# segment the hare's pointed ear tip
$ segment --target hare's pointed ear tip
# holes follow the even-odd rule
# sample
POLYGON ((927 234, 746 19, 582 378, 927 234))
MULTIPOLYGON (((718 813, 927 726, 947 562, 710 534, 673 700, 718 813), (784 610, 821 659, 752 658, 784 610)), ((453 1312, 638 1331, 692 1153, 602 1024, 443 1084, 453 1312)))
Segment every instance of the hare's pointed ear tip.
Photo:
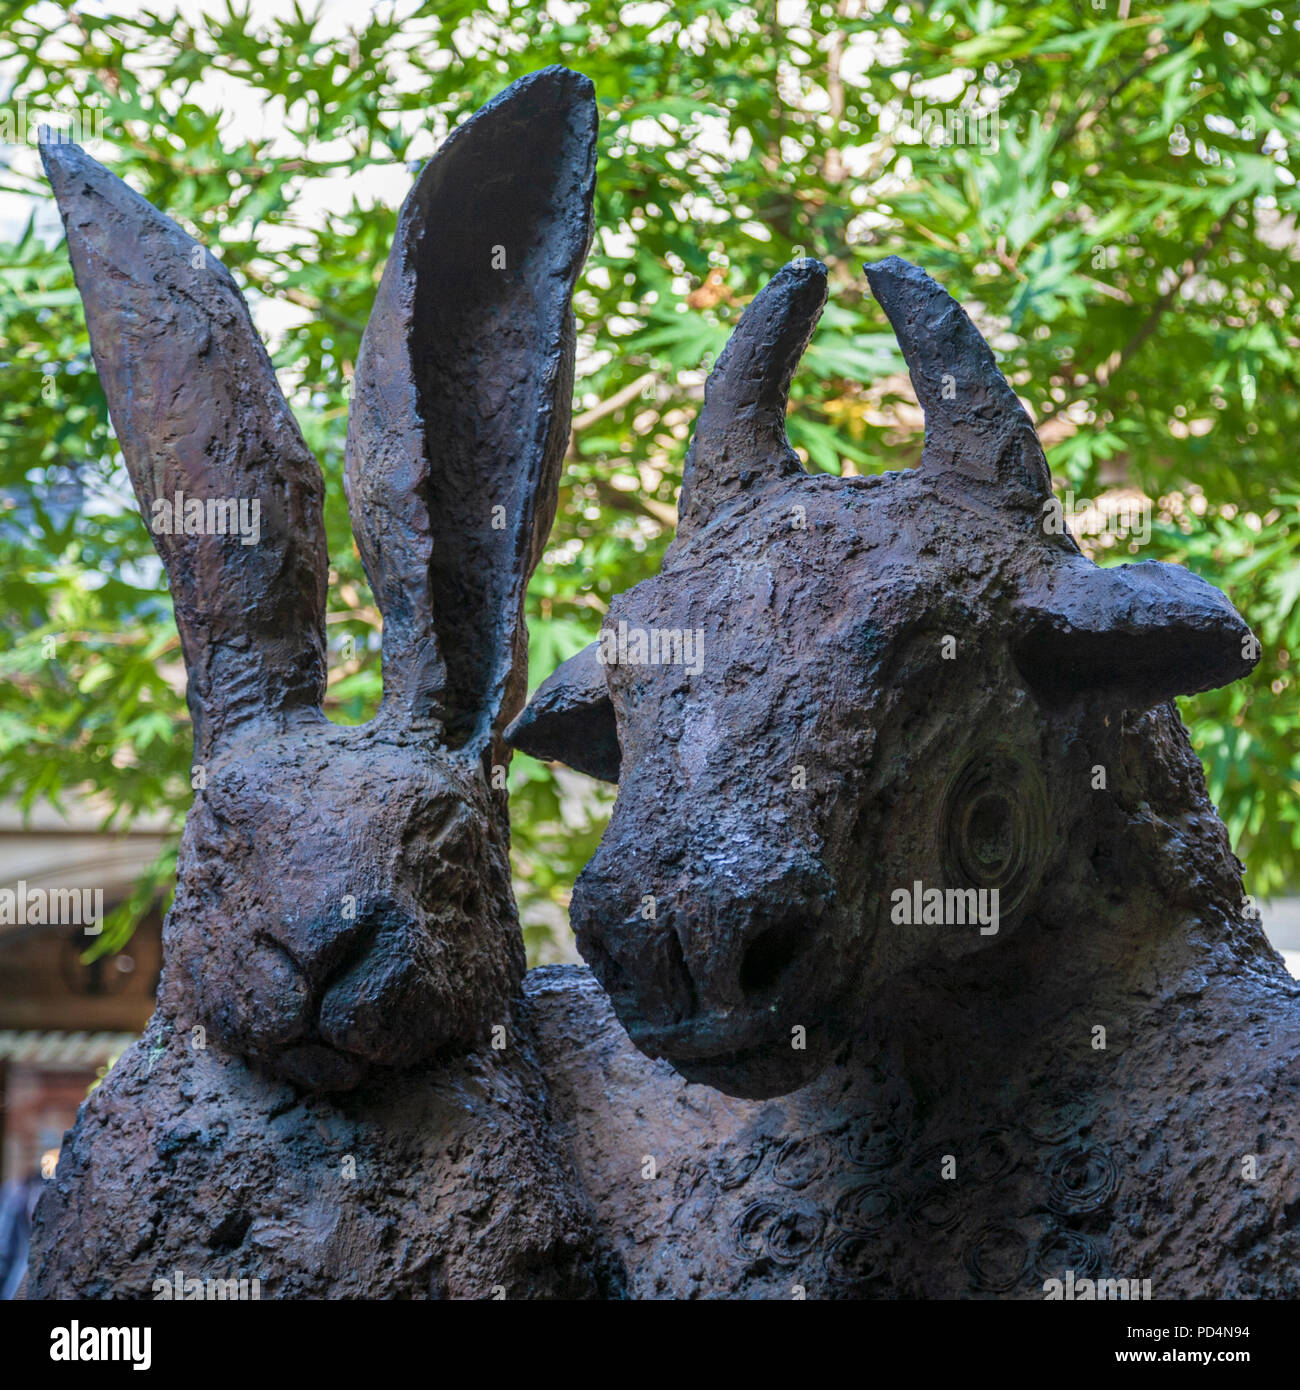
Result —
POLYGON ((520 77, 499 93, 483 110, 505 110, 541 116, 545 113, 595 108, 595 90, 593 81, 585 75, 559 65, 551 65, 520 77))
POLYGON ((529 90, 535 87, 543 87, 553 90, 556 95, 571 101, 594 101, 595 89, 594 82, 586 75, 561 65, 550 65, 520 79, 506 91, 529 90))
POLYGON ((105 199, 110 206, 121 208, 142 202, 154 216, 160 216, 149 204, 117 175, 90 155, 78 144, 66 138, 59 132, 42 128, 38 149, 47 177, 58 202, 64 210, 75 203, 86 193, 105 199))

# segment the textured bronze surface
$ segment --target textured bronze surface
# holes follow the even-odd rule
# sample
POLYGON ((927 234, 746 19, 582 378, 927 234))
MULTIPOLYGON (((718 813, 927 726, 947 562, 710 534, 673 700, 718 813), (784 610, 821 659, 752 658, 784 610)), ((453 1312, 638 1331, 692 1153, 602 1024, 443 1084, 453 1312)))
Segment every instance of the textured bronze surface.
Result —
POLYGON ((1101 571, 1041 522, 1048 474, 1031 425, 963 311, 918 270, 891 259, 869 273, 898 333, 928 420, 921 468, 870 480, 806 476, 784 435, 786 393, 825 296, 823 268, 797 261, 756 297, 714 372, 689 457, 680 531, 660 574, 614 603, 610 624, 703 634, 700 667, 599 662, 590 650, 555 674, 512 728, 518 744, 620 781, 615 817, 573 900, 578 939, 593 968, 522 971, 503 794, 489 778, 523 691, 522 591, 550 521, 567 423, 573 344, 567 304, 589 234, 595 108, 585 79, 552 68, 517 83, 448 139, 404 207, 357 371, 347 473, 357 539, 384 613, 385 704, 362 730, 324 720, 322 487, 231 279, 178 229, 73 147, 46 146, 105 391, 143 508, 176 490, 263 499, 263 546, 221 536, 159 536, 177 603, 204 783, 187 824, 159 1007, 148 1029, 86 1101, 36 1213, 30 1295, 148 1298, 158 1280, 258 1278, 265 1297, 1040 1297, 1051 1278, 1150 1280, 1156 1297, 1300 1294, 1300 1189, 1294 1172, 1300 997, 1243 900, 1238 866, 1170 697, 1235 679, 1251 667, 1249 632, 1223 596, 1182 570, 1150 563, 1101 571), (914 886, 1005 893, 997 930, 893 917, 893 895, 914 886), (505 247, 502 279, 483 268, 505 247))
POLYGON ((87 1101, 37 1213, 29 1293, 143 1296, 172 1267, 198 1278, 238 1265, 272 1292, 326 1295, 568 1293, 607 1287, 584 1197, 550 1133, 545 1088, 517 1022, 525 957, 510 885, 502 728, 522 704, 525 668, 524 590, 552 520, 571 407, 574 333, 569 299, 591 238, 596 112, 589 80, 556 67, 523 78, 454 131, 420 174, 405 205, 358 359, 350 414, 347 479, 356 538, 384 618, 384 701, 367 726, 339 728, 324 717, 326 552, 320 468, 305 446, 232 276, 201 246, 73 144, 43 145, 115 430, 147 521, 158 498, 257 500, 261 536, 161 531, 153 536, 168 572, 189 676, 197 788, 181 847, 176 900, 165 925, 165 975, 151 1027, 87 1101))
MULTIPOLYGON (((1049 475, 1031 423, 969 318, 928 276, 894 257, 866 272, 901 342, 927 422, 919 468, 865 479, 804 474, 784 435, 785 395, 825 298, 825 270, 813 261, 788 265, 749 306, 712 375, 687 462, 679 531, 659 573, 612 603, 605 629, 702 633, 698 668, 615 659, 593 683, 590 653, 556 672, 508 735, 543 754, 584 746, 584 728, 616 728, 618 797, 609 829, 576 887, 571 911, 580 947, 635 1045, 690 1080, 751 1101, 715 1101, 696 1142, 717 1145, 696 1180, 678 1176, 683 1230, 701 1232, 734 1263, 715 1291, 773 1293, 782 1280, 820 1295, 1042 1297, 1048 1277, 1150 1279, 1154 1297, 1300 1293, 1300 1185, 1293 1165, 1300 1081, 1300 991, 1265 938, 1172 698, 1245 676, 1258 658, 1253 636, 1222 594, 1180 567, 1150 562, 1100 569, 1045 523, 1049 475), (894 916, 895 894, 914 888, 999 890, 998 928, 894 916), (818 1251, 798 1259, 797 1231, 818 1251)), ((657 1238, 661 1277, 690 1287, 690 1245, 670 1227, 657 1238)))

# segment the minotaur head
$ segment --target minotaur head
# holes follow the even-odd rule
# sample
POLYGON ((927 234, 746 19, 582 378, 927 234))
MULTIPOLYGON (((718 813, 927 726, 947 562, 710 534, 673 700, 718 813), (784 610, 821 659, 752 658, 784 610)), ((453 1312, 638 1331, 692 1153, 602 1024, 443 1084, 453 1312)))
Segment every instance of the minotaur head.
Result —
POLYGON ((809 259, 788 264, 749 305, 710 378, 685 468, 678 532, 659 573, 614 601, 599 642, 564 664, 507 733, 517 746, 619 783, 611 825, 574 891, 572 918, 579 945, 641 1050, 670 1060, 685 1076, 746 1096, 778 1095, 810 1080, 869 1011, 874 991, 902 972, 996 948, 1031 915, 1051 916, 1053 875, 1065 856, 1099 748, 1126 716, 1235 680, 1255 664, 1254 638, 1223 594, 1179 566, 1152 562, 1099 568, 1054 524, 1049 472, 1031 421, 968 316, 930 277, 893 257, 866 272, 901 344, 927 424, 919 467, 867 478, 807 474, 785 436, 790 381, 825 302, 826 270, 809 259))

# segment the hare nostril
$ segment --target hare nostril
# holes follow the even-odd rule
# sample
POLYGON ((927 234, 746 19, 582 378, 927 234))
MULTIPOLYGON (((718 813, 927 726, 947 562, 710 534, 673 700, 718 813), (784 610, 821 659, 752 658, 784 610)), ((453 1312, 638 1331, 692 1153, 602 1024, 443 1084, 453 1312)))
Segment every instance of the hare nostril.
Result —
POLYGON ((739 970, 739 983, 744 995, 760 994, 770 990, 781 978, 802 952, 807 935, 803 920, 791 918, 763 929, 747 947, 739 970))

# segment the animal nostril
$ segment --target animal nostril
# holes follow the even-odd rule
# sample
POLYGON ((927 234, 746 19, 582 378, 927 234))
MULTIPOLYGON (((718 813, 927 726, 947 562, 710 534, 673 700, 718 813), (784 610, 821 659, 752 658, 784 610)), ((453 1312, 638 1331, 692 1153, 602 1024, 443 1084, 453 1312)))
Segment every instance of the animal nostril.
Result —
POLYGON ((664 993, 675 1021, 681 1022, 695 1014, 698 1004, 694 982, 679 940, 675 933, 669 932, 665 945, 663 961, 664 981, 664 993))
POLYGON ((802 919, 790 919, 765 928, 749 945, 745 952, 739 974, 739 984, 745 994, 758 994, 769 990, 780 978, 801 953, 806 939, 806 929, 802 919))
POLYGON ((694 982, 679 940, 671 929, 662 936, 621 942, 621 949, 611 949, 607 941, 579 936, 582 953, 596 977, 621 1014, 627 1011, 663 1024, 683 1023, 694 1015, 698 1006, 694 982))

